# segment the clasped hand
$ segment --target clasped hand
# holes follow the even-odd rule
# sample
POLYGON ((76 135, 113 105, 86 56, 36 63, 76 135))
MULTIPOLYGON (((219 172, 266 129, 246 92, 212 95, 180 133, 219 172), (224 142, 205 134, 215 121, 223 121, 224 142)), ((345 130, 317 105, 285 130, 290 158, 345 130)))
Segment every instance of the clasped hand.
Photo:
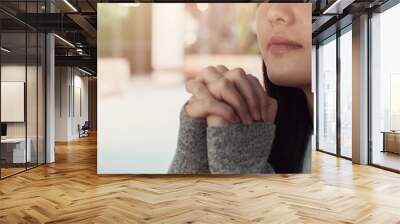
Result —
POLYGON ((202 70, 194 79, 190 80, 186 83, 186 90, 192 95, 185 107, 188 114, 193 118, 206 119, 208 127, 219 127, 234 123, 241 123, 249 125, 257 121, 261 121, 274 123, 277 111, 278 105, 276 100, 268 95, 258 79, 254 75, 246 74, 243 69, 237 68, 230 70, 221 64, 217 66, 209 66, 202 70))

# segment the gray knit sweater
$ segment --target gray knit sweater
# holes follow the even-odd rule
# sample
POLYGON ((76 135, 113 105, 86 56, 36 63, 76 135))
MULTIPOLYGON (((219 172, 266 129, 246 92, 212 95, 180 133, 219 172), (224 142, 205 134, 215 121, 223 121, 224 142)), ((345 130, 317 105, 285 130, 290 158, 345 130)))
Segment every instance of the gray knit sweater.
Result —
POLYGON ((249 126, 240 123, 236 124, 231 124, 224 127, 207 127, 206 121, 202 119, 194 119, 189 116, 183 106, 180 115, 180 127, 176 152, 170 167, 168 173, 173 174, 243 174, 250 173, 254 174, 261 173, 275 173, 268 161, 275 132, 275 125, 267 122, 256 122, 249 126))

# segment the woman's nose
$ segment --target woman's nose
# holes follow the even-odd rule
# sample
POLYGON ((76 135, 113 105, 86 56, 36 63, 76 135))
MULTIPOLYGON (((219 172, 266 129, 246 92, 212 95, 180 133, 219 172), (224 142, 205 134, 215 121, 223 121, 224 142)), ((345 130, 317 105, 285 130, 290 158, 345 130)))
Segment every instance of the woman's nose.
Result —
POLYGON ((295 19, 294 17, 295 17, 294 13, 291 8, 286 4, 281 4, 283 3, 278 4, 270 3, 270 6, 268 11, 267 14, 268 21, 273 25, 290 25, 294 23, 295 19))

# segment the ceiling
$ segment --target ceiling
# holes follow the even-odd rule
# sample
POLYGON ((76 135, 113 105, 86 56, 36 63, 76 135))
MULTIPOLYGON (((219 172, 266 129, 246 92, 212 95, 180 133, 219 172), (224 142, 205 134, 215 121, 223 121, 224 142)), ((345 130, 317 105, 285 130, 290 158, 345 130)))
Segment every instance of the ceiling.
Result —
POLYGON ((313 34, 313 43, 316 44, 320 42, 335 33, 339 30, 351 24, 353 17, 356 17, 363 13, 377 9, 390 0, 313 0, 313 26, 312 30, 313 34))
POLYGON ((10 53, 3 56, 3 60, 15 62, 24 58, 23 55, 27 55, 28 60, 34 56, 37 47, 29 43, 25 53, 25 31, 32 32, 54 32, 59 36, 55 38, 55 43, 56 65, 62 65, 79 66, 96 74, 97 56, 96 50, 97 42, 97 34, 96 30, 97 26, 97 0, 48 0, 46 5, 46 0, 27 0, 0 0, 0 16, 3 47, 7 42, 7 47, 14 50, 10 53), (68 44, 62 40, 66 40, 73 45, 68 44))

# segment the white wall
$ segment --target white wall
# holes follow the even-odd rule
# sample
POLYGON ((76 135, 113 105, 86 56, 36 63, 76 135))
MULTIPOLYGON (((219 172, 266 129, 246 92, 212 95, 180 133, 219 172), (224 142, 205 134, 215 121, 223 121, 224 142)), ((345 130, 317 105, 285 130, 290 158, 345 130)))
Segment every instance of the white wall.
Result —
POLYGON ((78 124, 83 125, 88 119, 88 78, 84 76, 79 70, 69 67, 56 67, 55 96, 55 141, 67 141, 79 138, 78 128, 78 124), (80 89, 81 99, 81 103, 77 102, 78 90, 80 89), (79 113, 79 109, 75 105, 82 105, 82 113, 79 113))
MULTIPOLYGON (((26 82, 25 77, 26 79, 26 71, 28 75, 36 74, 36 67, 31 66, 25 67, 25 65, 1 65, 1 81, 4 82, 11 81, 26 82)), ((25 130, 26 122, 7 122, 7 137, 25 137, 25 130)), ((29 122, 28 127, 28 136, 37 128, 30 122, 34 121, 36 124, 36 118, 37 120, 36 114, 31 113, 32 108, 29 109, 27 116, 29 122)), ((36 89, 29 88, 27 94, 28 100, 27 98, 28 103, 35 101, 31 98, 36 98, 36 89), (34 92, 29 92, 32 90, 34 92)), ((30 77, 28 77, 29 82, 33 82, 30 77)), ((6 110, 6 108, 1 108, 1 110, 6 110)), ((32 105, 36 108, 36 104, 32 105)), ((36 83, 33 84, 36 85, 36 83)))
POLYGON ((68 93, 68 87, 70 82, 70 78, 68 74, 69 70, 67 67, 56 67, 55 70, 55 141, 68 141, 68 120, 69 112, 68 110, 69 106, 68 102, 69 98, 68 93))
POLYGON ((81 73, 77 75, 75 69, 74 81, 73 86, 74 84, 74 90, 73 94, 76 94, 71 98, 75 100, 75 102, 70 103, 75 105, 73 109, 72 107, 72 111, 71 128, 72 126, 71 132, 72 138, 77 138, 79 137, 79 133, 77 128, 78 124, 83 125, 85 121, 88 121, 88 78, 80 75, 81 73), (81 109, 81 112, 78 110, 81 109), (77 92, 80 91, 80 93, 77 92), (75 114, 74 112, 75 109, 75 114))
MULTIPOLYGON (((2 65, 1 68, 1 81, 18 81, 25 82, 26 69, 25 65, 2 65)), ((9 122, 11 123, 7 123, 7 136, 10 137, 24 137, 25 135, 25 126, 26 126, 24 122, 9 122)), ((5 108, 1 108, 1 110, 5 110, 5 108)), ((28 70, 30 70, 30 67, 28 67, 28 70)), ((32 74, 29 71, 28 74, 32 74)))

